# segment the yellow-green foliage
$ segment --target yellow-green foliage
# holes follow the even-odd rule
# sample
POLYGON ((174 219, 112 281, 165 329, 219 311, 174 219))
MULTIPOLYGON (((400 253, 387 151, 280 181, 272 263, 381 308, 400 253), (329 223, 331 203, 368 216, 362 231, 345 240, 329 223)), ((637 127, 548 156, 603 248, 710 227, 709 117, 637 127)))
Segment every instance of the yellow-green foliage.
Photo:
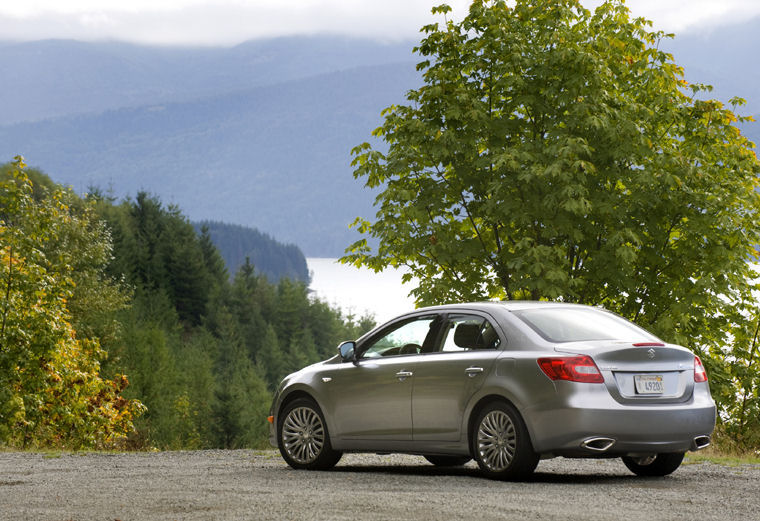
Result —
POLYGON ((111 381, 99 375, 100 363, 106 356, 97 338, 81 338, 73 326, 68 302, 83 294, 77 290, 75 281, 87 276, 76 269, 102 270, 110 252, 108 237, 94 220, 92 210, 85 206, 73 211, 69 204, 76 199, 68 192, 58 189, 46 193, 44 197, 35 197, 33 184, 25 173, 23 159, 17 156, 10 178, 0 181, 0 444, 22 447, 60 446, 73 448, 110 446, 117 443, 133 430, 132 419, 143 410, 139 401, 125 399, 120 395, 129 382, 124 375, 116 375, 111 381))

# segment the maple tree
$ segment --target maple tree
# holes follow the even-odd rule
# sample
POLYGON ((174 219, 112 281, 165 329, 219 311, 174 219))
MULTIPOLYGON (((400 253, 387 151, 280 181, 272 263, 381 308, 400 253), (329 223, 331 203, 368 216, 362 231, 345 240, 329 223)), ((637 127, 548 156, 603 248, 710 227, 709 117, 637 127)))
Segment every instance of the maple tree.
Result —
POLYGON ((55 189, 41 197, 35 197, 32 184, 25 172, 22 158, 17 157, 10 178, 0 181, 0 442, 14 446, 60 446, 73 448, 114 446, 133 430, 132 419, 144 409, 139 401, 125 399, 121 394, 129 383, 123 374, 107 380, 99 374, 100 364, 106 354, 101 348, 97 338, 80 338, 72 324, 69 302, 75 294, 75 281, 84 275, 74 271, 85 259, 106 258, 111 246, 103 227, 94 220, 92 210, 86 207, 73 211, 67 203, 73 196, 62 189, 55 189))

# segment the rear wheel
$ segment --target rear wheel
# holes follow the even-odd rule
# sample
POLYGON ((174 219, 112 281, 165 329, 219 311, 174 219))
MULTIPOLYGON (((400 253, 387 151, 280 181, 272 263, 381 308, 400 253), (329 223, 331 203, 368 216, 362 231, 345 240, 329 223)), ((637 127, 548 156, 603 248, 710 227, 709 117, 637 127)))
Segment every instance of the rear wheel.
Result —
POLYGON ((429 462, 435 466, 448 467, 462 466, 468 462, 472 459, 468 456, 451 456, 429 455, 422 456, 429 462))
POLYGON ((675 471, 680 465, 684 457, 684 453, 666 453, 643 457, 635 457, 623 456, 622 460, 626 467, 638 476, 663 476, 668 475, 675 471))
POLYGON ((278 427, 278 447, 282 456, 289 465, 295 469, 318 470, 325 470, 331 468, 340 460, 342 453, 332 449, 325 421, 317 404, 309 398, 299 398, 286 405, 279 416, 278 427))
POLYGON ((539 460, 539 455, 534 452, 526 427, 520 415, 515 408, 505 402, 494 402, 484 407, 477 416, 472 439, 472 453, 481 470, 485 476, 492 479, 517 480, 527 478, 535 469, 539 460))

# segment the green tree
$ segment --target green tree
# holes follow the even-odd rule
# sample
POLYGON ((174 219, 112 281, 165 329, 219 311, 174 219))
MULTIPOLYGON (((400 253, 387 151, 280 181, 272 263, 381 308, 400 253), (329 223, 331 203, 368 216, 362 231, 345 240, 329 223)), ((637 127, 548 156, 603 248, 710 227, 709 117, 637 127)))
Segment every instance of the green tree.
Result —
POLYGON ((274 391, 279 382, 288 372, 286 369, 288 365, 288 361, 285 357, 281 348, 279 340, 273 326, 268 325, 264 332, 262 346, 256 358, 258 365, 263 368, 270 389, 274 391))
POLYGON ((85 301, 105 309, 123 305, 123 299, 104 275, 105 263, 110 254, 109 236, 95 220, 92 209, 85 204, 75 211, 71 206, 83 202, 67 191, 42 187, 35 191, 34 185, 25 172, 22 159, 18 157, 11 170, 11 176, 0 180, 0 282, 2 289, 0 300, 0 442, 18 446, 62 446, 76 448, 87 446, 107 446, 123 440, 133 429, 132 419, 143 410, 139 401, 126 399, 121 395, 128 383, 125 376, 118 374, 109 380, 100 376, 100 364, 107 356, 94 333, 97 329, 91 313, 81 311, 79 323, 84 326, 77 332, 70 307, 73 302, 79 307, 85 301), (93 288, 99 282, 103 282, 105 298, 98 298, 93 288))
POLYGON ((186 429, 182 432, 178 432, 177 443, 181 448, 190 449, 217 447, 214 416, 216 381, 214 367, 216 353, 218 349, 217 340, 207 331, 201 330, 182 346, 182 356, 178 357, 177 362, 178 372, 181 376, 183 388, 175 403, 182 406, 180 418, 180 424, 186 429))
POLYGON ((181 394, 175 359, 170 344, 174 339, 173 335, 162 328, 158 324, 136 320, 132 317, 125 317, 121 341, 125 347, 119 350, 119 367, 130 375, 131 383, 128 396, 138 397, 147 409, 144 415, 135 422, 137 436, 132 440, 136 446, 155 446, 163 448, 180 448, 175 442, 176 433, 186 430, 179 425, 181 413, 175 407, 181 394))
POLYGON ((756 307, 749 312, 739 308, 731 321, 729 342, 721 342, 712 349, 710 379, 712 391, 719 408, 719 417, 718 438, 721 446, 733 451, 755 450, 760 447, 760 307, 756 307))
POLYGON ((220 314, 220 327, 219 354, 217 358, 217 385, 215 415, 215 423, 219 445, 226 448, 236 448, 256 446, 266 438, 267 431, 265 420, 272 396, 267 392, 265 383, 251 358, 247 355, 237 323, 232 314, 224 308, 220 314))
MULTIPOLYGON (((623 0, 608 0, 591 12, 575 0, 517 0, 513 2, 475 0, 463 21, 427 25, 417 51, 422 57, 423 86, 407 93, 408 104, 386 108, 384 123, 372 133, 388 145, 384 153, 365 143, 354 149, 354 176, 378 191, 376 221, 357 219, 356 226, 366 237, 351 246, 342 261, 379 270, 387 266, 406 266, 421 283, 412 292, 419 303, 485 299, 551 299, 605 306, 653 330, 662 337, 691 347, 703 356, 710 372, 723 373, 726 361, 741 360, 752 351, 738 349, 733 337, 752 307, 756 276, 750 263, 760 242, 758 183, 760 165, 750 143, 735 125, 748 120, 733 113, 744 100, 732 98, 732 109, 704 97, 711 87, 688 83, 672 56, 658 49, 661 39, 673 36, 650 30, 651 22, 631 18, 623 0), (377 240, 376 250, 366 238, 377 240)), ((715 395, 729 408, 735 398, 727 377, 714 380, 715 395)), ((451 9, 443 4, 432 13, 446 16, 451 9)))
POLYGON ((229 277, 225 262, 220 253, 212 241, 207 224, 201 225, 201 233, 198 240, 204 263, 208 272, 212 286, 218 288, 224 286, 229 277))
MULTIPOLYGON (((389 151, 381 153, 366 143, 354 149, 355 177, 364 179, 368 187, 380 187, 376 222, 358 220, 359 231, 380 241, 375 252, 364 239, 352 245, 343 261, 378 269, 389 265, 409 267, 421 284, 413 291, 420 303, 491 298, 559 299, 604 305, 681 341, 701 332, 704 321, 721 313, 721 308, 748 298, 748 263, 759 238, 757 180, 760 167, 749 143, 732 123, 743 120, 714 100, 702 101, 695 97, 705 88, 685 83, 683 72, 656 44, 666 35, 648 30, 644 19, 631 20, 623 1, 607 1, 591 13, 574 0, 518 0, 512 9, 503 1, 475 1, 463 22, 426 25, 426 36, 416 50, 423 56, 424 86, 407 94, 408 104, 386 108, 384 124, 373 133, 387 142, 389 151)), ((448 5, 433 9, 435 13, 448 13, 448 5)))

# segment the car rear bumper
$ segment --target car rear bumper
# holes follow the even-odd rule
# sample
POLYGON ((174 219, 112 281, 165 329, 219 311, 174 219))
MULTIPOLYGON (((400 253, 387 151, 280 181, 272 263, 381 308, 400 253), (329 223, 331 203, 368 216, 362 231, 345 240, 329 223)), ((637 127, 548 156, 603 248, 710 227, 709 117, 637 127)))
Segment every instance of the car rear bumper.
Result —
POLYGON ((681 404, 645 405, 638 406, 622 405, 610 399, 595 406, 574 407, 570 404, 530 411, 526 416, 534 448, 538 453, 571 456, 586 456, 595 457, 675 452, 683 452, 700 449, 707 446, 715 425, 716 411, 714 403, 708 394, 681 404))

